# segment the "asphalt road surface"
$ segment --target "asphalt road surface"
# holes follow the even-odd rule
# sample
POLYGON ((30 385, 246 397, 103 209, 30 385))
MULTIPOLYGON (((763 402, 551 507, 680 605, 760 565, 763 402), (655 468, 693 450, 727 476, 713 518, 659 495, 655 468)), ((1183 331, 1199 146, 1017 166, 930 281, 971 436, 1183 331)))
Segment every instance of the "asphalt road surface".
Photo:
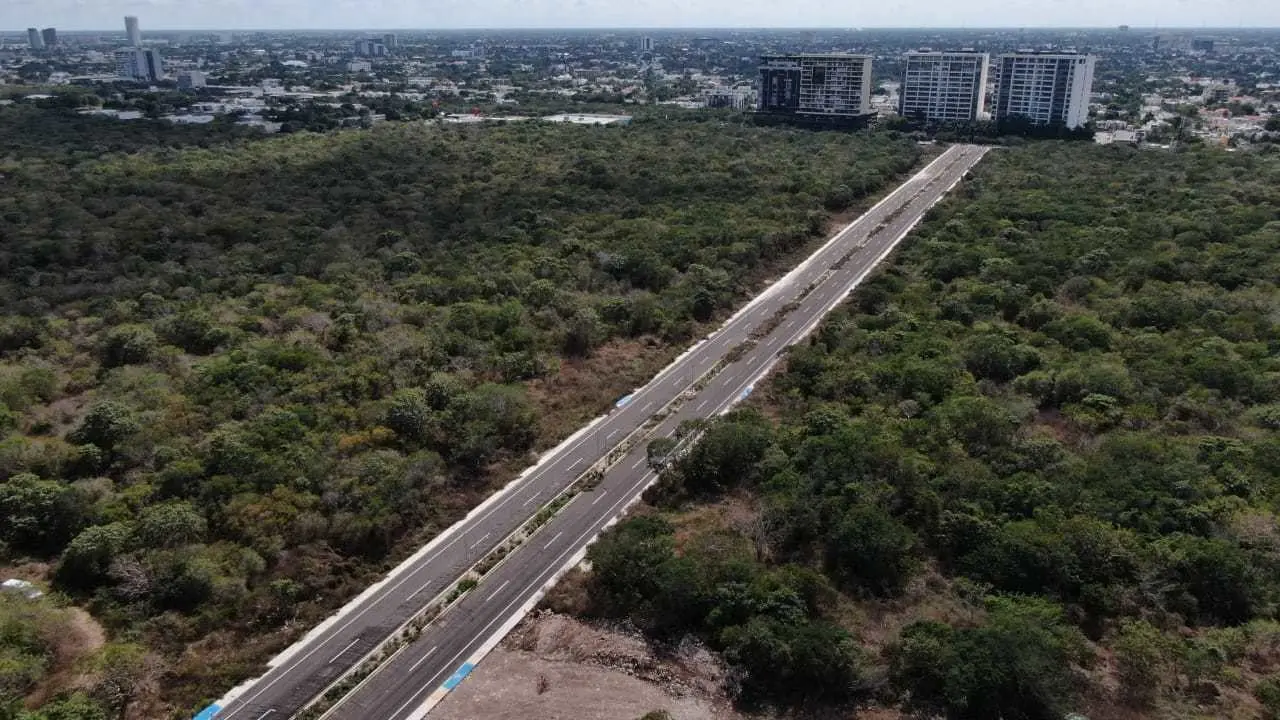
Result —
MULTIPOLYGON (((553 519, 486 576, 483 582, 342 702, 327 717, 355 720, 420 718, 464 677, 486 648, 492 646, 538 597, 546 585, 575 560, 600 531, 638 498, 655 477, 647 465, 645 443, 640 443, 611 468, 597 487, 579 494, 553 519)), ((658 427, 653 437, 671 435, 682 421, 720 415, 749 394, 753 384, 769 371, 783 349, 803 339, 894 247, 936 201, 982 157, 983 148, 963 146, 954 147, 843 233, 812 262, 756 308, 730 324, 682 362, 696 369, 659 378, 652 393, 639 395, 627 407, 641 406, 684 388, 699 366, 716 363, 729 349, 746 340, 779 310, 797 299, 815 281, 819 282, 803 298, 745 353, 727 365, 658 427), (865 241, 866 246, 841 265, 842 258, 865 241)))
MULTIPOLYGON (((240 689, 211 716, 221 720, 280 720, 297 712, 443 592, 449 589, 466 571, 601 458, 678 397, 687 398, 652 436, 671 435, 681 421, 716 416, 747 395, 753 383, 770 369, 784 348, 802 339, 883 258, 937 200, 983 157, 985 148, 954 145, 901 186, 650 381, 611 412, 541 459, 538 465, 488 500, 273 662, 270 671, 240 689), (726 365, 691 398, 686 394, 731 351, 771 324, 777 326, 733 362, 726 365), (797 300, 799 304, 778 321, 775 315, 797 300)), ((596 488, 579 495, 422 634, 327 715, 362 720, 420 718, 470 669, 464 665, 492 646, 536 600, 544 585, 575 560, 598 533, 639 497, 654 477, 647 467, 644 443, 638 443, 636 449, 613 465, 596 488)))

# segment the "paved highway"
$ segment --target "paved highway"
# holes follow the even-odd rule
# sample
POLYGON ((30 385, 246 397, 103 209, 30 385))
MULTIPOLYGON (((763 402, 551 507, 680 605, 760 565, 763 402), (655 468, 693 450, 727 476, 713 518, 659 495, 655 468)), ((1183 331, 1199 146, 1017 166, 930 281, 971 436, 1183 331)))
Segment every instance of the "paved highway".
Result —
MULTIPOLYGON (((688 351, 617 407, 544 456, 539 463, 486 501, 271 662, 268 672, 231 692, 202 715, 220 720, 275 720, 292 715, 327 688, 452 585, 479 560, 601 458, 716 367, 729 351, 747 340, 781 310, 804 296, 799 306, 753 349, 723 369, 658 430, 669 435, 681 420, 711 416, 732 404, 783 348, 803 337, 963 174, 982 157, 983 149, 971 146, 953 146, 813 254, 789 274, 765 290, 716 331, 688 351), (868 246, 833 274, 832 267, 869 238, 868 246)), ((335 716, 366 719, 407 717, 497 629, 597 534, 600 528, 626 508, 652 479, 644 465, 644 443, 613 467, 595 491, 580 496, 444 616, 337 709, 335 716)))
MULTIPOLYGON (((845 230, 638 393, 629 402, 575 443, 502 504, 514 512, 498 510, 459 538, 498 537, 527 515, 537 501, 552 496, 580 471, 718 363, 730 349, 756 336, 757 342, 691 394, 659 426, 653 436, 671 435, 682 421, 720 415, 749 394, 753 385, 775 365, 783 349, 803 339, 896 245, 922 217, 984 154, 985 148, 956 145, 845 230), (774 315, 798 300, 798 304, 778 320, 774 315)), ((655 478, 646 461, 645 442, 613 465, 595 488, 577 495, 559 514, 485 576, 482 582, 325 716, 345 720, 418 720, 437 704, 539 599, 544 588, 581 558, 587 545, 641 495, 655 478)), ((443 575, 452 580, 465 563, 448 566, 443 575)), ((442 585, 430 585, 423 597, 442 585)))

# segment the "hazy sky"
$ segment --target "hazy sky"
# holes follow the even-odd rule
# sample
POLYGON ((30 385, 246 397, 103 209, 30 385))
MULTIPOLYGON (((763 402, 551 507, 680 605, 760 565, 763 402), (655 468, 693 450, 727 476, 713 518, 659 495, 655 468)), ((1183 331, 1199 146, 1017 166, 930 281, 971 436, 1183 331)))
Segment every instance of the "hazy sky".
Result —
POLYGON ((0 0, 0 29, 17 30, 30 26, 104 30, 121 29, 124 14, 139 15, 144 32, 149 29, 228 29, 323 28, 327 29, 549 27, 906 27, 1113 26, 1121 24, 1146 27, 1280 27, 1280 0, 963 0, 671 0, 0 0))

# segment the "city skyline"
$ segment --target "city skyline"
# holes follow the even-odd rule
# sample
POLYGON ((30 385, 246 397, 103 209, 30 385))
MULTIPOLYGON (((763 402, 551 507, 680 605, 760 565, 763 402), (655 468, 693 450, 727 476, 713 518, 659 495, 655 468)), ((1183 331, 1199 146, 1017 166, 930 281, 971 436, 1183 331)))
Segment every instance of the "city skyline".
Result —
POLYGON ((798 0, 785 4, 753 0, 577 0, 568 3, 551 0, 448 0, 426 4, 411 0, 321 0, 133 0, 88 4, 80 0, 13 0, 0 9, 0 28, 9 33, 34 25, 72 31, 101 31, 120 27, 124 15, 138 15, 145 27, 158 31, 209 30, 477 29, 870 28, 1072 28, 1128 26, 1173 29, 1223 29, 1280 27, 1280 4, 1264 4, 1248 0, 1226 0, 1212 4, 1150 0, 1081 0, 1076 3, 984 0, 961 4, 924 0, 908 5, 885 5, 854 10, 833 0, 798 0))

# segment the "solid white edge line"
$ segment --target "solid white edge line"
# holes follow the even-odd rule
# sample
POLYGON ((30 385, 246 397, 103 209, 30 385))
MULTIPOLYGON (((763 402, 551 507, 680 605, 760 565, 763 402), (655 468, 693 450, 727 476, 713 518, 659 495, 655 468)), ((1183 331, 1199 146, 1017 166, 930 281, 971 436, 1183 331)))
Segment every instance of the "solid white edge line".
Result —
MULTIPOLYGON (((597 529, 580 549, 572 554, 530 597, 495 630, 465 662, 477 666, 502 640, 537 604, 565 573, 582 562, 590 546, 605 532, 619 521, 631 507, 642 498, 644 492, 657 480, 658 476, 650 471, 631 489, 632 497, 620 508, 616 504, 611 518, 597 529)), ((437 690, 427 697, 424 703, 410 713, 404 720, 421 720, 450 693, 437 690)), ((394 720, 412 700, 391 716, 394 720)), ((588 530, 576 543, 592 531, 588 530)), ((446 667, 454 665, 452 660, 446 667)), ((515 604, 513 600, 509 607, 515 604)))
MULTIPOLYGON (((523 485, 525 481, 551 463, 573 443, 581 439, 600 423, 610 417, 614 408, 610 406, 606 413, 595 418, 552 448, 540 455, 537 461, 475 507, 462 518, 442 531, 420 548, 285 649, 267 661, 265 672, 232 688, 213 703, 226 708, 268 675, 281 668, 345 617, 392 582, 398 580, 397 587, 422 568, 417 566, 424 557, 467 526, 471 521, 523 485)), ((717 329, 689 347, 632 394, 637 395, 658 385, 689 356, 719 334, 805 272, 862 220, 914 184, 932 177, 930 173, 953 150, 961 146, 956 145, 943 152, 887 195, 834 234, 828 241, 811 253, 794 268, 755 296, 721 324, 717 329)), ((229 712, 219 712, 217 720, 227 720, 245 708, 241 707, 229 712)), ((260 695, 282 678, 278 678, 253 696, 260 695)), ((322 648, 316 647, 305 658, 322 648)))

